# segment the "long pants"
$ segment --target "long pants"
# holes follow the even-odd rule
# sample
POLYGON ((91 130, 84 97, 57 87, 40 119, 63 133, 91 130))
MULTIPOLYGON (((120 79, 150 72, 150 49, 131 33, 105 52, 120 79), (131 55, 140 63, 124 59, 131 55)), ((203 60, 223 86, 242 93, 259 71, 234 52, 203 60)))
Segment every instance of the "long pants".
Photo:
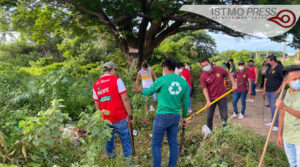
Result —
MULTIPOLYGON (((223 126, 225 126, 228 118, 227 107, 227 97, 223 98, 217 102, 211 105, 207 111, 207 126, 211 129, 209 130, 213 130, 213 119, 216 107, 218 105, 221 118, 221 119, 224 123, 223 126)), ((210 100, 213 101, 213 100, 214 99, 210 100)))

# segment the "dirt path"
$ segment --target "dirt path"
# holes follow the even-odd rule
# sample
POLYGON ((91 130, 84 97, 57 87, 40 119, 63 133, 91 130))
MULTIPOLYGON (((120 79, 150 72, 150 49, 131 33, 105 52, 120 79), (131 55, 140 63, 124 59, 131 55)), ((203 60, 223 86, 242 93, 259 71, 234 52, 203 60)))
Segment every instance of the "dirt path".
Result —
MULTIPOLYGON (((243 120, 233 119, 233 122, 236 123, 241 124, 243 128, 247 129, 251 129, 255 131, 256 133, 262 135, 262 136, 266 136, 268 135, 269 127, 267 127, 263 124, 270 122, 271 120, 271 113, 270 109, 264 109, 264 107, 263 106, 268 104, 267 99, 265 99, 265 103, 262 94, 262 90, 257 89, 257 96, 256 94, 255 102, 251 103, 247 102, 246 106, 245 117, 243 120)), ((214 126, 219 125, 220 123, 220 119, 219 112, 220 111, 216 110, 214 120, 214 126)), ((228 115, 229 119, 230 117, 233 113, 233 106, 231 100, 228 104, 228 115)), ((277 136, 277 132, 272 132, 271 137, 271 141, 276 141, 277 136)), ((239 100, 238 105, 238 110, 240 113, 241 107, 241 103, 239 100)))

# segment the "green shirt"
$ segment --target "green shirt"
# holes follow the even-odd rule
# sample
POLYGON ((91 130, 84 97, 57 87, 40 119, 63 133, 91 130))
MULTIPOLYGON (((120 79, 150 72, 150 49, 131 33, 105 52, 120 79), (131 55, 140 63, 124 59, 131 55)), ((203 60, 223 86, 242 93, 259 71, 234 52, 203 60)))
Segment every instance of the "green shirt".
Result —
POLYGON ((189 87, 187 81, 185 80, 181 77, 175 74, 168 74, 158 78, 149 89, 146 89, 142 91, 143 96, 144 95, 150 96, 157 91, 158 95, 158 108, 156 112, 156 114, 180 114, 180 108, 182 102, 182 106, 183 110, 182 115, 183 117, 187 117, 188 102, 189 96, 189 87))
MULTIPOLYGON (((300 119, 294 116, 287 112, 285 112, 284 120, 283 133, 283 138, 286 142, 297 145, 300 145, 300 119)), ((284 101, 285 105, 291 108, 300 112, 300 91, 298 91, 292 94, 290 94, 290 90, 288 90, 285 97, 284 101)))

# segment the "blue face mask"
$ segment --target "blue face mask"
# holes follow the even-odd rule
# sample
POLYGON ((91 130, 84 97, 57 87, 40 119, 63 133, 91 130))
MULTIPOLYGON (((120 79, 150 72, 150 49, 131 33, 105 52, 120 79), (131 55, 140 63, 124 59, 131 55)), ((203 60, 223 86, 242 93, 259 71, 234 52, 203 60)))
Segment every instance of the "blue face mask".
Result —
POLYGON ((202 68, 204 69, 202 70, 206 71, 210 71, 211 69, 211 65, 208 65, 202 68))
POLYGON ((297 81, 292 81, 290 84, 291 88, 293 88, 295 90, 300 91, 300 80, 295 80, 297 81))
POLYGON ((253 67, 255 65, 251 64, 250 67, 253 67))

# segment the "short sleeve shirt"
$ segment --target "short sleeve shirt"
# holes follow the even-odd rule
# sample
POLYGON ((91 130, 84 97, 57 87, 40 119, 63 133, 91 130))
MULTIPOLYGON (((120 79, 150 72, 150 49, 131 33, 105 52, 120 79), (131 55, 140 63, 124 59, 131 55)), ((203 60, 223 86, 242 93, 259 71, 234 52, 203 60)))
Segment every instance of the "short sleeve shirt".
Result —
POLYGON ((228 72, 222 68, 220 67, 212 67, 212 71, 211 72, 207 72, 205 71, 201 74, 200 79, 201 84, 201 88, 206 88, 208 89, 209 97, 212 100, 216 99, 225 93, 226 93, 226 88, 224 84, 224 77, 228 76, 228 72))
POLYGON ((283 79, 283 66, 278 64, 275 68, 271 69, 271 68, 268 69, 266 73, 266 76, 265 76, 267 80, 266 85, 266 91, 269 92, 273 92, 277 90, 279 90, 277 89, 281 86, 283 79))

